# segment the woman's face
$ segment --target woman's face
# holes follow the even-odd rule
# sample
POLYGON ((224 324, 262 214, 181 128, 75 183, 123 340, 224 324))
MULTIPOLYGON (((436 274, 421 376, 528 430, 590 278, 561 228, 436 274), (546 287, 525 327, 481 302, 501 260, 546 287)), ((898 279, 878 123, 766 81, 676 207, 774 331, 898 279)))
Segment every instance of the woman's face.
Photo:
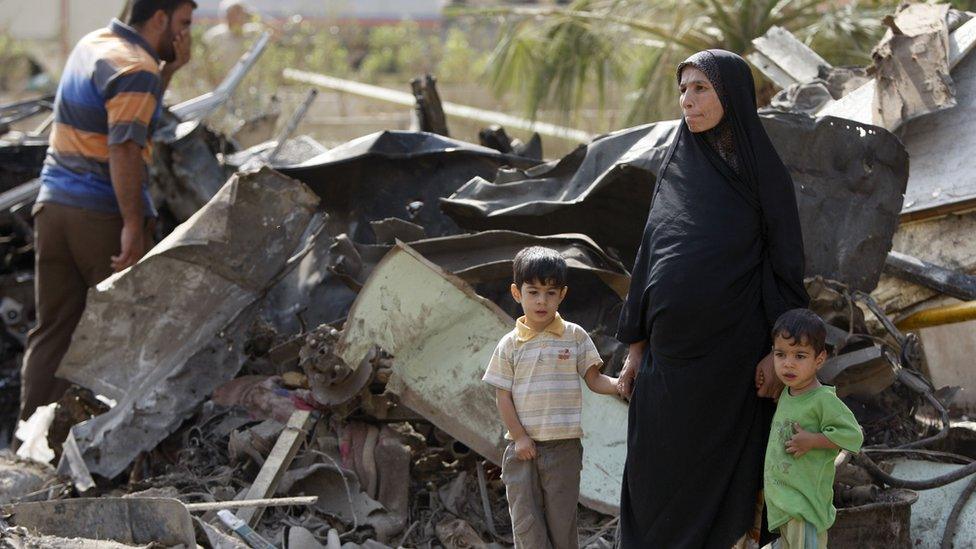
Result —
POLYGON ((682 71, 679 84, 680 102, 684 118, 690 130, 694 133, 704 132, 717 126, 724 116, 724 110, 716 91, 704 73, 694 66, 687 66, 682 71))

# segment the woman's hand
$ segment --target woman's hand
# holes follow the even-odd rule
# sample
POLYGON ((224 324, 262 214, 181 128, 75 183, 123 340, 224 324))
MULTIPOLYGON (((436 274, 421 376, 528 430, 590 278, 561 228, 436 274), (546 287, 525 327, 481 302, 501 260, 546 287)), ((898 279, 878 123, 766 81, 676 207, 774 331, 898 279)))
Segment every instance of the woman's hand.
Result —
POLYGON ((636 374, 637 368, 629 355, 625 360, 623 368, 617 380, 616 386, 617 392, 621 398, 629 400, 633 390, 633 383, 636 378, 636 374))
POLYGON ((644 352, 646 341, 631 344, 620 375, 617 380, 617 391, 620 397, 626 400, 630 400, 633 390, 633 386, 644 352))
POLYGON ((765 398, 770 398, 777 399, 785 386, 776 375, 773 361, 772 352, 760 361, 756 369, 756 373, 755 382, 758 396, 765 398))

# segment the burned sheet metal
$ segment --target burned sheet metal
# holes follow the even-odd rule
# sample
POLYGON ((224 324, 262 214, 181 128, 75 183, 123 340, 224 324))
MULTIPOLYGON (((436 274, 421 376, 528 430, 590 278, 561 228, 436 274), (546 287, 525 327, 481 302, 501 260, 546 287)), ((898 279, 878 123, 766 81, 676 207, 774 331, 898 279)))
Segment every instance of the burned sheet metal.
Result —
POLYGON ((442 200, 442 208, 464 228, 473 230, 506 229, 534 234, 581 233, 589 236, 610 253, 619 257, 626 264, 632 264, 648 210, 655 177, 677 126, 675 122, 662 122, 619 131, 597 139, 557 161, 524 171, 513 170, 501 172, 493 183, 482 177, 474 178, 451 197, 442 200))
POLYGON ((0 192, 8 191, 39 176, 45 159, 48 145, 47 137, 25 137, 15 139, 0 139, 0 192))
POLYGON ((900 252, 890 251, 885 264, 885 273, 914 283, 964 301, 976 300, 976 277, 927 262, 900 252))
POLYGON ((34 534, 94 540, 113 541, 127 544, 196 547, 196 539, 192 520, 187 510, 179 500, 164 498, 123 498, 102 497, 15 504, 9 508, 11 524, 24 527, 34 534))
MULTIPOLYGON (((426 417, 439 428, 478 453, 496 463, 500 463, 504 445, 504 427, 498 417, 492 388, 481 381, 485 366, 499 339, 513 328, 514 320, 490 301, 477 295, 469 285, 430 262, 406 245, 400 244, 387 254, 374 270, 352 308, 339 344, 339 353, 348 365, 359 364, 374 344, 394 355, 394 369, 386 390, 398 396, 402 404, 426 417)), ((584 460, 581 485, 581 503, 603 512, 616 512, 625 453, 626 405, 617 399, 595 395, 584 389, 583 430, 584 460)))
POLYGON ((89 293, 86 309, 57 375, 119 402, 110 411, 71 429, 90 472, 111 478, 120 473, 140 451, 151 449, 177 426, 209 392, 236 374, 242 362, 243 339, 264 289, 280 275, 290 255, 294 253, 319 201, 305 186, 268 169, 233 177, 206 206, 149 252, 138 264, 105 280, 89 293))
MULTIPOLYGON (((287 140, 274 161, 269 164, 273 167, 278 168, 298 165, 328 152, 326 147, 308 135, 301 135, 287 140)), ((224 167, 228 177, 252 159, 265 157, 270 154, 277 145, 277 141, 266 141, 244 150, 233 153, 224 157, 224 167)))
POLYGON ((154 135, 154 160, 151 166, 150 190, 157 208, 167 209, 178 223, 187 220, 214 196, 223 186, 227 178, 216 157, 219 147, 219 137, 199 121, 179 122, 172 114, 166 114, 163 123, 154 135))
MULTIPOLYGON (((872 79, 866 83, 837 100, 828 104, 816 114, 820 116, 829 116, 840 117, 862 123, 875 123, 879 106, 875 102, 875 90, 878 80, 872 79)), ((949 51, 948 62, 950 70, 954 69, 969 53, 976 45, 976 19, 971 19, 967 22, 962 22, 949 34, 949 51)))
POLYGON ((344 232, 358 242, 374 243, 368 222, 393 217, 409 220, 423 226, 429 236, 440 236, 462 232, 457 225, 439 210, 436 203, 441 197, 448 196, 473 177, 492 177, 501 166, 529 167, 538 163, 526 158, 503 154, 488 148, 427 133, 399 131, 384 131, 362 137, 335 148, 299 166, 282 168, 282 173, 303 181, 323 198, 322 207, 333 217, 329 226, 342 225, 342 230, 329 230, 333 236, 344 232))
POLYGON ((327 232, 294 271, 272 290, 267 316, 281 331, 296 331, 299 327, 299 313, 308 325, 315 326, 343 319, 357 294, 329 271, 330 266, 341 260, 332 248, 334 238, 346 233, 354 242, 371 244, 378 241, 370 223, 374 221, 395 218, 417 224, 427 236, 435 237, 461 233, 461 229, 436 206, 440 198, 448 196, 473 177, 492 177, 503 166, 529 167, 539 162, 436 135, 418 132, 388 131, 361 137, 297 166, 279 168, 281 172, 305 182, 322 197, 322 206, 328 219, 327 232))
MULTIPOLYGON (((530 246, 544 246, 556 250, 564 257, 571 272, 584 271, 598 278, 621 298, 625 297, 629 287, 629 276, 623 264, 607 255, 585 234, 561 234, 543 237, 511 231, 490 230, 477 233, 409 241, 410 247, 435 264, 473 285, 504 279, 507 287, 511 283, 513 258, 522 248, 530 246)), ((360 268, 355 271, 339 271, 363 285, 378 261, 391 249, 392 245, 367 245, 355 244, 343 239, 347 244, 337 244, 343 251, 343 255, 358 254, 354 263, 360 268)))
POLYGON ((892 131, 913 118, 954 107, 957 103, 949 66, 949 37, 948 20, 949 4, 936 4, 915 3, 901 5, 894 15, 887 16, 882 20, 889 30, 872 52, 876 77, 874 123, 892 131))
POLYGON ((755 50, 746 57, 778 86, 785 89, 792 85, 803 84, 818 78, 822 68, 831 69, 830 64, 788 31, 778 26, 772 26, 764 35, 751 41, 755 50))
MULTIPOLYGON (((894 237, 893 249, 928 263, 939 265, 959 273, 976 274, 976 245, 971 237, 976 231, 976 211, 940 217, 901 224, 894 237)), ((893 315, 902 313, 939 296, 939 291, 886 274, 882 276, 877 287, 872 294, 886 312, 893 315)))
POLYGON ((833 118, 812 118, 795 115, 767 115, 762 118, 767 131, 793 178, 803 234, 806 260, 806 277, 818 276, 839 281, 856 290, 869 291, 876 287, 897 226, 909 172, 908 155, 896 136, 882 129, 833 118))
MULTIPOLYGON (((911 175, 905 196, 904 215, 905 220, 936 216, 944 213, 965 211, 976 205, 976 171, 972 167, 972 159, 976 152, 976 132, 972 131, 976 123, 976 54, 969 54, 952 72, 959 107, 914 120, 903 129, 902 139, 911 158, 911 175)), ((967 24, 976 26, 976 19, 967 24)))
MULTIPOLYGON (((777 150, 793 176, 805 243, 807 274, 841 281, 855 289, 870 290, 876 285, 897 224, 908 174, 908 156, 897 138, 882 129, 835 118, 812 119, 801 115, 777 113, 761 117, 777 150)), ((477 177, 443 202, 443 208, 463 227, 470 230, 507 229, 536 234, 563 232, 584 233, 627 265, 633 262, 646 218, 653 182, 677 123, 661 122, 610 134, 556 162, 523 172, 503 174, 493 183, 477 177)))

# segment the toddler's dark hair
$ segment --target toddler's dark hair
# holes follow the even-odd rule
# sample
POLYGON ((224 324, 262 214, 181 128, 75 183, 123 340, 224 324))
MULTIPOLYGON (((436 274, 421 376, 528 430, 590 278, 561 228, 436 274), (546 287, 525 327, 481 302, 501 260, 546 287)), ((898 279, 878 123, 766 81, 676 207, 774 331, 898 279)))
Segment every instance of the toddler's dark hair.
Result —
POLYGON ((818 355, 825 349, 826 329, 824 322, 818 315, 809 309, 798 308, 787 311, 778 318, 772 330, 772 338, 780 337, 793 341, 797 344, 803 344, 810 345, 818 355))
POLYGON ((513 277, 515 285, 519 287, 526 282, 537 282, 558 287, 563 287, 567 285, 567 274, 568 268, 565 260, 559 253, 552 249, 539 246, 533 246, 522 249, 515 257, 513 263, 513 277))

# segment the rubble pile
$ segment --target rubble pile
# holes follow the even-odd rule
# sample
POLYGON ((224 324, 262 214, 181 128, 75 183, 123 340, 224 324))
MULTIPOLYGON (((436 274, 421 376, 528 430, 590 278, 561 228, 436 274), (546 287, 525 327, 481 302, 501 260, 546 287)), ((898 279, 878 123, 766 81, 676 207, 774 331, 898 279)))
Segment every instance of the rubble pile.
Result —
MULTIPOLYGON (((660 122, 600 136, 559 160, 543 161, 538 140, 516 147, 500 127, 482 132, 483 146, 424 131, 381 131, 328 150, 309 138, 288 136, 242 150, 202 121, 234 88, 228 84, 211 95, 173 108, 157 137, 152 191, 165 218, 165 238, 137 264, 96 286, 58 374, 77 386, 22 426, 20 454, 31 462, 0 453, 0 546, 159 546, 335 548, 423 547, 480 548, 509 546, 513 540, 498 465, 506 442, 491 389, 479 380, 495 345, 519 313, 509 294, 512 258, 520 248, 538 243, 557 250, 568 262, 570 292, 560 311, 590 333, 611 375, 619 371, 627 349, 612 337, 658 173, 677 122, 660 122)), ((828 323, 829 359, 819 374, 853 410, 867 435, 864 452, 841 459, 835 489, 838 517, 831 542, 852 547, 906 547, 962 538, 976 526, 966 512, 976 472, 976 431, 959 416, 966 392, 934 384, 933 349, 895 317, 885 287, 895 275, 925 288, 912 295, 966 297, 976 288, 969 275, 891 252, 900 241, 916 171, 909 172, 910 147, 876 121, 843 115, 851 97, 893 101, 890 81, 879 91, 864 72, 831 68, 809 51, 798 74, 785 73, 775 44, 792 39, 778 30, 759 45, 753 62, 783 86, 820 85, 819 104, 799 104, 800 92, 784 95, 762 120, 794 180, 807 256, 807 287, 814 308, 828 323)), ((626 443, 627 403, 584 393, 580 542, 587 549, 615 547, 619 495, 626 443)), ((0 196, 0 243, 3 248, 0 350, 0 413, 16 414, 15 375, 32 309, 29 209, 37 183, 21 181, 0 196)), ((896 55, 913 36, 948 41, 946 65, 904 75, 946 74, 960 63, 958 45, 976 26, 955 19, 952 27, 918 25, 932 32, 887 39, 896 55)), ((447 131, 431 78, 417 82, 418 111, 428 130, 447 131)), ((952 99, 962 105, 970 98, 959 88, 952 99)))

